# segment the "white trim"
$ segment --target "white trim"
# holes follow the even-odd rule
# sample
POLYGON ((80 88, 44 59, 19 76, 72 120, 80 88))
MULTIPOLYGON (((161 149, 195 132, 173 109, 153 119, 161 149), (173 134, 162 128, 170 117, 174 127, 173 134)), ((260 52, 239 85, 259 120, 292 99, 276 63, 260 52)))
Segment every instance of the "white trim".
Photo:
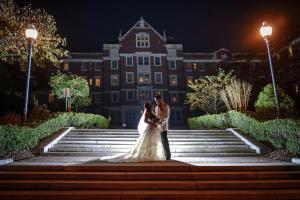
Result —
POLYGON ((157 84, 163 84, 163 79, 162 72, 154 72, 154 83, 157 84), (156 75, 160 75, 161 79, 161 81, 157 81, 156 76, 156 75))
POLYGON ((245 136, 247 135, 241 133, 239 129, 233 128, 229 128, 225 130, 227 130, 234 134, 236 136, 248 145, 250 146, 250 148, 255 150, 257 154, 264 153, 268 153, 270 152, 270 148, 257 141, 252 139, 248 136, 245 136))
POLYGON ((184 60, 184 57, 167 57, 167 60, 184 60))
POLYGON ((143 27, 137 27, 137 26, 141 21, 142 20, 143 20, 144 25, 145 24, 154 32, 163 40, 164 39, 163 36, 158 33, 149 23, 144 20, 144 19, 140 19, 137 23, 132 26, 122 37, 121 40, 122 40, 134 29, 147 29, 146 27, 142 28, 143 27))
POLYGON ((134 74, 134 72, 126 72, 126 84, 134 84, 135 80, 134 82, 135 79, 134 74), (132 77, 132 82, 130 82, 128 81, 128 77, 131 73, 132 77))
POLYGON ((0 159, 0 166, 3 165, 10 164, 8 163, 13 163, 14 162, 13 159, 9 158, 7 159, 0 159))
POLYGON ((119 62, 120 58, 121 57, 103 57, 103 60, 118 60, 119 62))
POLYGON ((111 75, 111 82, 110 86, 115 87, 119 86, 120 85, 119 81, 120 83, 119 76, 120 75, 111 75), (112 80, 113 82, 113 77, 117 77, 117 85, 113 85, 112 82, 113 84, 112 80))
POLYGON ((73 129, 74 129, 74 127, 70 127, 62 133, 57 137, 49 143, 44 146, 42 150, 43 150, 44 154, 46 151, 47 153, 50 148, 51 148, 60 140, 68 133, 73 129))
POLYGON ((146 32, 139 32, 135 34, 136 48, 150 48, 150 34, 146 32), (143 40, 140 39, 138 40, 138 37, 141 37, 139 38, 143 37, 143 40), (138 45, 138 41, 140 44, 141 45, 138 45))

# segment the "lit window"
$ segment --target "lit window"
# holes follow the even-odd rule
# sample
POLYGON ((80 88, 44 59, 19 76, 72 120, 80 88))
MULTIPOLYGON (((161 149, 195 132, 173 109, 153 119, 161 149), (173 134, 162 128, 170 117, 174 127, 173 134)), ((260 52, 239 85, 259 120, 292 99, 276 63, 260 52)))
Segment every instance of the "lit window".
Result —
POLYGON ((50 103, 54 101, 54 95, 51 93, 49 93, 48 98, 48 100, 50 103))
POLYGON ((154 59, 154 66, 161 66, 161 57, 159 56, 155 56, 154 59))
POLYGON ((126 83, 131 84, 135 83, 134 82, 134 72, 126 72, 126 83))
POLYGON ((173 86, 177 86, 177 75, 170 75, 170 85, 173 86))
POLYGON ((178 98, 176 93, 172 93, 174 94, 171 94, 171 99, 172 103, 177 103, 178 98))
POLYGON ((189 84, 193 82, 193 77, 188 76, 186 79, 188 85, 189 84))
POLYGON ((69 71, 69 63, 64 63, 63 67, 63 71, 69 71))
POLYGON ((141 90, 137 91, 140 92, 138 94, 139 100, 149 100, 150 98, 151 91, 147 90, 141 90))
POLYGON ((176 69, 176 60, 169 60, 169 69, 176 69))
POLYGON ((159 96, 163 97, 163 92, 161 91, 155 91, 155 96, 157 95, 161 95, 159 96))
POLYGON ((111 60, 111 69, 118 69, 118 60, 111 60))
POLYGON ((162 72, 154 72, 155 78, 155 82, 156 84, 160 84, 163 83, 162 78, 162 72))
POLYGON ((288 50, 289 54, 289 57, 292 57, 293 55, 293 50, 292 46, 289 46, 288 50))
POLYGON ((126 57, 126 66, 133 66, 133 57, 126 57))
POLYGON ((141 48, 150 47, 149 34, 147 33, 140 33, 136 34, 136 47, 137 47, 141 48))
POLYGON ((92 86, 93 84, 93 79, 89 79, 89 85, 92 86))
POLYGON ((95 77, 95 87, 100 87, 101 85, 101 78, 99 77, 95 77))
POLYGON ((138 83, 141 84, 150 84, 151 83, 150 78, 150 74, 148 73, 139 73, 138 76, 138 83))
POLYGON ((198 69, 197 63, 193 63, 193 69, 196 70, 198 69))
POLYGON ((119 76, 117 75, 111 75, 111 86, 119 86, 119 76))

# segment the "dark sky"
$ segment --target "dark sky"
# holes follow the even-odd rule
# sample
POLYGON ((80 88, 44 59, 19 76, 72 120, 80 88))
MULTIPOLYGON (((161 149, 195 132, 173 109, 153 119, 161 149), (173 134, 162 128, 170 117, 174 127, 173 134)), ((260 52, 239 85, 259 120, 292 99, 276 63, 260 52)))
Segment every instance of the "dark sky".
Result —
POLYGON ((267 20, 273 27, 273 32, 272 41, 275 46, 288 38, 300 33, 300 1, 284 0, 203 0, 194 1, 186 0, 179 1, 153 0, 143 1, 129 0, 111 1, 89 0, 16 0, 20 5, 31 4, 35 8, 45 8, 47 12, 55 17, 59 32, 62 36, 67 38, 68 48, 74 52, 97 52, 101 51, 103 42, 115 40, 117 38, 120 28, 124 34, 142 16, 158 31, 166 30, 167 37, 174 37, 176 41, 182 43, 185 52, 210 52, 220 48, 227 48, 235 52, 258 51, 263 51, 264 45, 259 33, 259 29, 262 21, 267 20))

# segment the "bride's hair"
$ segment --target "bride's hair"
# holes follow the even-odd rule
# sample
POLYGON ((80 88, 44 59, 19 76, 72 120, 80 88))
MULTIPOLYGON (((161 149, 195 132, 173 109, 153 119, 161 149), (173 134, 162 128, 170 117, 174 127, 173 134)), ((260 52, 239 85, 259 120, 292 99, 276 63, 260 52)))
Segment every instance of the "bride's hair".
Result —
POLYGON ((147 101, 144 105, 144 109, 145 108, 147 112, 151 112, 152 110, 152 104, 148 102, 147 101))

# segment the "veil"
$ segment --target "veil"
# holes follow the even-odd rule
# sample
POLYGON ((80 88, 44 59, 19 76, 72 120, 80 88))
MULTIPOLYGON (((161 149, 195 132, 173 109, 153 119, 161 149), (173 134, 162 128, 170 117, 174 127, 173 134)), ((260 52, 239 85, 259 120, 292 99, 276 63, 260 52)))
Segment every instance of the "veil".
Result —
POLYGON ((145 118, 145 115, 146 111, 144 111, 140 119, 138 126, 138 133, 141 135, 144 133, 146 129, 148 124, 144 122, 145 118))

